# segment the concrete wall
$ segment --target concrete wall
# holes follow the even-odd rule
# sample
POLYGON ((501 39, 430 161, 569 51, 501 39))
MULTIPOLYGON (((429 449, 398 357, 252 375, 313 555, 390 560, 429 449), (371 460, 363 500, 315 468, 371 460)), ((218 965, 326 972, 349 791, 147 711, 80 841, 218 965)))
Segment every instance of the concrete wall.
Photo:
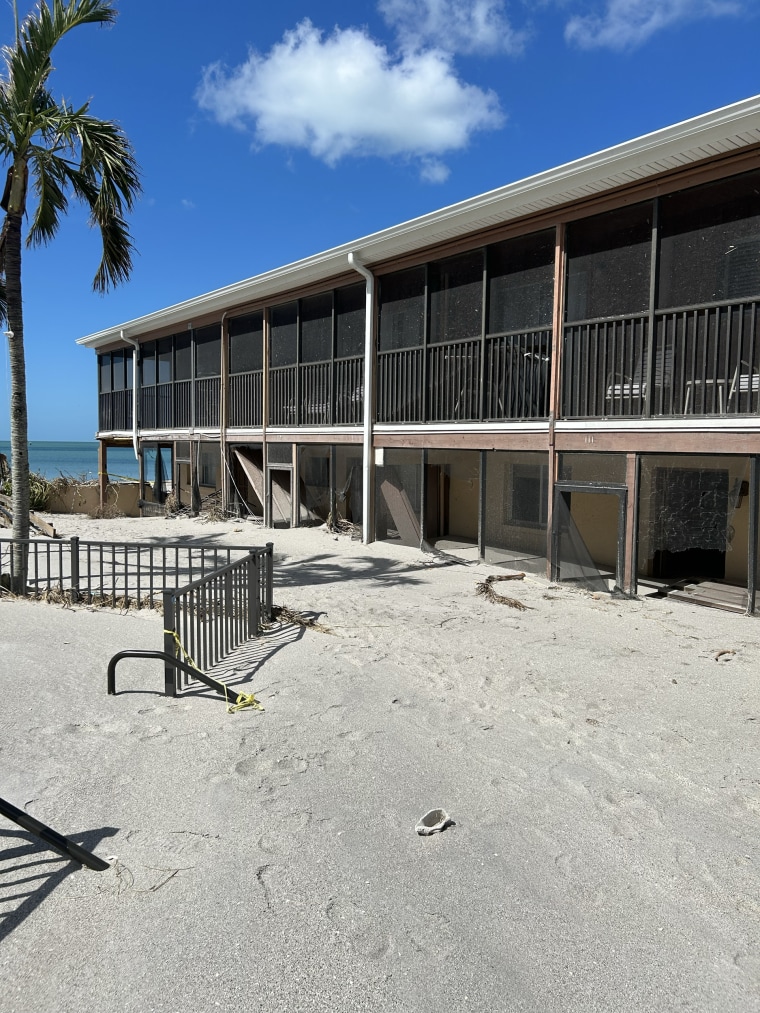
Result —
MULTIPOLYGON (((52 498, 48 508, 51 513, 72 513, 96 516, 100 511, 99 489, 97 485, 72 484, 69 488, 52 498)), ((125 516, 139 516, 138 500, 139 496, 139 485, 135 483, 108 484, 107 491, 107 508, 125 516)))

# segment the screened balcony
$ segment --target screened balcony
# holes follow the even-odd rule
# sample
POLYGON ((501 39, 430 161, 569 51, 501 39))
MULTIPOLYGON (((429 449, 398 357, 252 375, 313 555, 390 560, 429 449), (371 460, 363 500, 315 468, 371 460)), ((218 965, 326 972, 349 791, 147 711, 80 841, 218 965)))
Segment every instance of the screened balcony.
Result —
POLYGON ((128 430, 132 428, 133 406, 132 389, 100 393, 99 398, 99 429, 105 431, 128 430))
POLYGON ((760 301, 755 299, 660 311, 605 320, 575 323, 565 326, 562 365, 562 416, 568 418, 752 416, 760 413, 760 301))
POLYGON ((229 387, 229 426, 234 427, 261 427, 263 418, 263 370, 259 369, 246 372, 237 373, 230 376, 229 387))
POLYGON ((377 420, 388 423, 409 422, 414 423, 546 419, 549 412, 549 370, 552 332, 545 329, 525 333, 505 334, 416 348, 380 352, 378 358, 378 375, 377 420))
POLYGON ((362 357, 356 356, 339 360, 275 367, 269 370, 269 424, 273 426, 314 426, 359 425, 363 422, 364 362, 362 357))

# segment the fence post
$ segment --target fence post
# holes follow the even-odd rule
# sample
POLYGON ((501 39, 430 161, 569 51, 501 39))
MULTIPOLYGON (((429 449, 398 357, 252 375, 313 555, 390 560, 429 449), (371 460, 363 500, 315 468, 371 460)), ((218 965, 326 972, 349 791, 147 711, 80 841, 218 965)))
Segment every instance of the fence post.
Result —
POLYGON ((79 539, 77 535, 70 538, 70 560, 71 582, 71 598, 72 602, 78 601, 79 597, 79 539))
POLYGON ((272 621, 273 599, 273 543, 269 541, 266 545, 267 552, 265 562, 265 612, 267 621, 272 621))
POLYGON ((260 570, 258 559, 255 550, 250 550, 248 564, 248 598, 247 602, 248 610, 247 622, 248 626, 247 633, 249 638, 254 638, 258 636, 259 630, 261 595, 260 570))
MULTIPOLYGON (((172 592, 163 590, 164 643, 164 653, 172 658, 176 656, 177 648, 175 637, 176 630, 174 596, 172 592)), ((165 695, 173 697, 177 696, 177 668, 170 662, 166 660, 164 669, 165 695)))

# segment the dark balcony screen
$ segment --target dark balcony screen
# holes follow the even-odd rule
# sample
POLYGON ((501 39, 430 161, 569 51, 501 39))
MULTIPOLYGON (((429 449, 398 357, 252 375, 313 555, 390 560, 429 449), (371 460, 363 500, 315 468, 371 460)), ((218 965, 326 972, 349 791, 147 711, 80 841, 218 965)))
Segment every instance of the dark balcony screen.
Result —
POLYGON ((335 297, 336 313, 337 319, 336 352, 337 358, 345 358, 362 355, 364 350, 365 336, 366 296, 366 287, 363 283, 336 290, 335 297))
POLYGON ((498 334, 550 327, 552 318, 554 270, 554 229, 496 244, 488 248, 488 287, 489 295, 488 334, 498 334))
POLYGON ((155 342, 148 342, 141 346, 141 386, 153 386, 156 382, 156 351, 155 342))
POLYGON ((466 255, 431 265, 429 278, 430 290, 430 342, 438 344, 457 341, 480 336, 482 327, 483 281, 483 255, 480 250, 466 255))
POLYGON ((125 356, 128 354, 123 350, 112 352, 112 389, 115 391, 125 389, 125 356))
POLYGON ((234 319, 229 321, 230 363, 230 373, 235 374, 259 370, 263 369, 263 314, 260 312, 234 319))
POLYGON ((567 321, 586 320, 643 312, 649 307, 651 243, 651 203, 646 203, 587 218, 569 225, 567 235, 568 266, 567 279, 567 321))
POLYGON ((124 355, 126 376, 125 385, 125 389, 132 389, 133 385, 133 366, 134 362, 133 358, 133 354, 131 350, 125 350, 124 355))
POLYGON ((196 354, 196 378, 218 377, 221 372, 221 347, 220 326, 217 324, 195 330, 194 339, 196 354))
POLYGON ((175 360, 175 380, 191 380, 192 374, 191 336, 189 332, 185 332, 174 337, 175 360))
POLYGON ((302 299, 300 308, 301 322, 301 353, 300 360, 305 363, 329 361, 332 356, 332 293, 328 292, 311 297, 302 299))
POLYGON ((274 367, 293 365, 297 363, 298 338, 297 329, 297 313, 298 307, 296 301, 288 304, 275 307, 271 310, 270 364, 274 367))
POLYGON ((382 277, 380 287, 380 322, 379 345, 381 351, 415 347, 422 345, 424 340, 425 302, 425 269, 421 267, 382 277))
POLYGON ((98 356, 99 393, 105 393, 110 392, 112 388, 111 377, 111 356, 109 352, 98 356))
POLYGON ((158 360, 158 370, 157 383, 167 383, 172 381, 172 338, 165 338, 157 342, 158 360))
POLYGON ((660 307, 679 307, 732 299, 737 300, 760 295, 760 173, 751 173, 663 197, 661 205, 661 232, 658 303, 660 307))

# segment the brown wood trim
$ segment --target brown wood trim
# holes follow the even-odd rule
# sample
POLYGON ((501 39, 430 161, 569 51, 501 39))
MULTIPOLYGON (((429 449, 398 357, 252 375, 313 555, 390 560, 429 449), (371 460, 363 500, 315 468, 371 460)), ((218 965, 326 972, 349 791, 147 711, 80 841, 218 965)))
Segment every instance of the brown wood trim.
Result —
POLYGON ((639 430, 623 433, 617 432, 571 433, 557 432, 555 438, 557 451, 605 452, 630 453, 710 454, 760 454, 760 432, 748 433, 709 431, 689 432, 673 430, 669 431, 648 432, 639 430))
POLYGON ((507 450, 546 451, 548 442, 547 433, 510 433, 441 433, 419 434, 397 434, 375 433, 373 437, 373 447, 394 449, 495 450, 507 450))
POLYGON ((271 430, 267 430, 266 443, 306 444, 331 446, 329 445, 361 445, 363 441, 363 436, 361 432, 354 434, 337 434, 326 432, 322 434, 303 433, 279 434, 271 430))

